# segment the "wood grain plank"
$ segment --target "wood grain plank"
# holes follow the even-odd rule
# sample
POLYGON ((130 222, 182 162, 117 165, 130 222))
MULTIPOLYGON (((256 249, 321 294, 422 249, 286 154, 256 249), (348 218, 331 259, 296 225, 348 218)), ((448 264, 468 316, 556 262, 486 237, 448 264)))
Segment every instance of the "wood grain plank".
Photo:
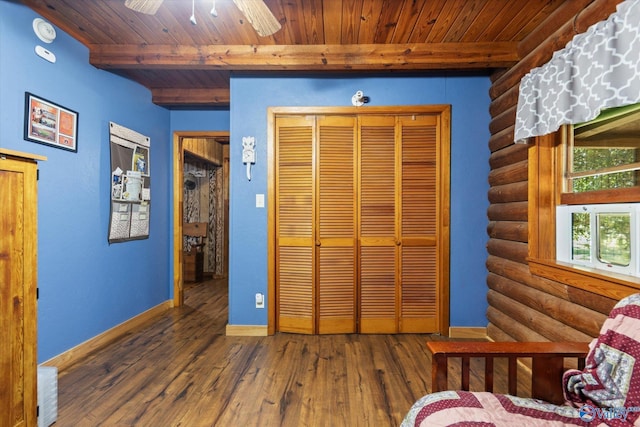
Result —
MULTIPOLYGON (((375 43, 376 33, 380 25, 384 25, 381 21, 381 14, 383 6, 381 3, 374 0, 363 0, 360 16, 360 21, 357 40, 361 43, 375 43)), ((388 4, 392 2, 387 2, 388 4)))
POLYGON ((475 23, 476 25, 480 23, 477 19, 478 16, 481 12, 487 0, 474 0, 472 1, 466 1, 462 2, 458 9, 458 14, 447 30, 442 40, 446 42, 456 41, 460 41, 471 26, 475 23))
POLYGON ((402 2, 402 9, 401 9, 392 33, 391 38, 387 40, 387 43, 405 43, 409 42, 410 37, 414 29, 417 24, 422 11, 426 4, 432 4, 433 2, 425 0, 416 0, 409 2, 402 2))
POLYGON ((459 41, 470 42, 485 40, 482 36, 488 26, 493 24, 496 20, 500 20, 502 15, 502 9, 510 7, 509 2, 505 2, 501 0, 484 0, 481 8, 477 13, 474 21, 460 37, 459 41))
POLYGON ((464 7, 467 2, 466 0, 452 0, 444 2, 444 6, 441 10, 426 40, 427 43, 440 43, 444 41, 447 33, 451 31, 453 24, 459 16, 464 7))
POLYGON ((425 43, 429 37, 440 14, 445 5, 444 2, 439 2, 427 1, 421 11, 418 20, 412 30, 408 41, 411 43, 425 43))
POLYGON ((37 392, 36 388, 37 366, 36 344, 37 340, 37 307, 36 300, 37 278, 37 197, 36 162, 24 153, 3 149, 0 157, 0 248, 0 340, 3 344, 0 353, 0 376, 3 380, 0 390, 0 412, 2 421, 11 420, 11 426, 28 426, 36 424, 37 392))
POLYGON ((224 330, 228 314, 227 305, 227 282, 211 280, 186 287, 184 306, 158 316, 155 323, 145 325, 77 364, 59 373, 59 405, 57 426, 142 425, 274 425, 282 426, 398 425, 413 402, 429 390, 429 358, 424 343, 432 337, 422 334, 384 335, 302 335, 281 333, 267 337, 225 337, 224 330))
POLYGON ((379 19, 376 28, 373 40, 374 43, 391 43, 395 29, 398 25, 398 21, 401 11, 404 7, 404 2, 382 2, 382 7, 379 14, 379 19))
POLYGON ((341 44, 354 44, 358 43, 359 28, 361 23, 361 18, 362 8, 364 0, 342 0, 342 21, 341 44))
POLYGON ((298 45, 159 45, 105 44, 90 46, 90 63, 99 68, 111 70, 142 69, 233 70, 283 70, 296 71, 319 70, 334 70, 451 69, 479 69, 511 66, 518 61, 515 42, 475 43, 416 43, 402 44, 298 45))
POLYGON ((301 3, 303 22, 304 22, 303 27, 305 32, 305 36, 304 40, 309 44, 323 44, 325 40, 322 17, 323 4, 322 0, 310 0, 301 3))

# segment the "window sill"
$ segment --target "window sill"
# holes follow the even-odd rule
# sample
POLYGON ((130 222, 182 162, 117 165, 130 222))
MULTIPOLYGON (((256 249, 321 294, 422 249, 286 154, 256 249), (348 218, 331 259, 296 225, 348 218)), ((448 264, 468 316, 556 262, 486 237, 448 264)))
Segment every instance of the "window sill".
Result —
POLYGON ((538 259, 529 258, 528 261, 531 273, 534 275, 539 276, 591 292, 617 300, 619 300, 629 295, 640 291, 640 278, 631 276, 613 273, 604 273, 600 270, 592 268, 570 264, 554 260, 538 259))

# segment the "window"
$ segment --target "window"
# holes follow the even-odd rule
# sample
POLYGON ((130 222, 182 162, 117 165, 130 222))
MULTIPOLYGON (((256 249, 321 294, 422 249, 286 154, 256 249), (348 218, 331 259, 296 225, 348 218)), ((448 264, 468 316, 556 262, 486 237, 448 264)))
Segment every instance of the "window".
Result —
POLYGON ((529 270, 532 274, 613 298, 640 290, 640 104, 605 111, 593 121, 573 126, 564 126, 557 133, 536 137, 536 143, 529 146, 528 251, 529 270))
POLYGON ((556 243, 557 259, 564 262, 588 266, 607 271, 636 276, 640 276, 638 254, 637 228, 640 217, 640 204, 596 204, 594 205, 566 205, 557 207, 557 223, 556 243))
POLYGON ((592 121, 568 127, 566 140, 563 145, 564 167, 561 202, 556 211, 556 260, 580 265, 584 265, 606 271, 636 276, 640 276, 638 255, 639 239, 636 229, 640 216, 640 203, 616 203, 620 201, 639 201, 636 194, 640 184, 640 104, 607 110, 592 121))
MULTIPOLYGON (((563 192, 577 194, 608 190, 617 190, 633 188, 639 186, 640 170, 640 104, 606 110, 597 118, 589 122, 575 125, 569 135, 566 147, 565 184, 563 192)), ((601 202, 608 203, 609 199, 604 193, 601 202)))
POLYGON ((640 187, 640 105, 634 105, 604 111, 596 120, 564 128, 565 138, 558 151, 562 159, 560 203, 556 208, 556 259, 566 263, 594 268, 606 272, 640 277, 640 238, 637 231, 640 218, 640 206, 638 194, 640 187))
POLYGON ((614 148, 584 147, 574 146, 572 151, 573 157, 571 164, 572 169, 567 178, 569 190, 575 193, 620 188, 629 188, 637 185, 636 170, 638 168, 636 148, 614 148))

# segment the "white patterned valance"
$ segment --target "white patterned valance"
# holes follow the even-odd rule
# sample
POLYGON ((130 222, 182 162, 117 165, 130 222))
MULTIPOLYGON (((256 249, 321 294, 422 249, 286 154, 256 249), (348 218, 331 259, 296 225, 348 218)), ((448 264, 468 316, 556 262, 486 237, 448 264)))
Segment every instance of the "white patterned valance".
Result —
POLYGON ((526 142, 527 138, 547 134, 558 130, 561 125, 579 123, 595 119, 603 109, 636 103, 640 102, 640 0, 628 0, 619 4, 616 11, 606 20, 593 25, 584 33, 576 36, 563 49, 556 52, 548 63, 532 70, 521 79, 514 138, 516 142, 526 142))

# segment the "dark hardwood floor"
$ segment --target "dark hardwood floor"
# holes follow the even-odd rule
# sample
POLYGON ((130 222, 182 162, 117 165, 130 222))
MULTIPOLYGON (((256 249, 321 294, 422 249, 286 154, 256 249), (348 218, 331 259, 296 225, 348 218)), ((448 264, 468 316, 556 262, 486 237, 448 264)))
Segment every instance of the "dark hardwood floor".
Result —
POLYGON ((430 390, 430 357, 425 348, 427 339, 442 339, 436 336, 414 334, 392 335, 338 335, 310 336, 280 333, 270 337, 227 337, 224 332, 227 321, 227 286, 225 281, 206 281, 186 289, 185 307, 172 310, 65 371, 59 373, 58 421, 53 427, 74 426, 375 426, 397 426, 413 402, 430 390))

